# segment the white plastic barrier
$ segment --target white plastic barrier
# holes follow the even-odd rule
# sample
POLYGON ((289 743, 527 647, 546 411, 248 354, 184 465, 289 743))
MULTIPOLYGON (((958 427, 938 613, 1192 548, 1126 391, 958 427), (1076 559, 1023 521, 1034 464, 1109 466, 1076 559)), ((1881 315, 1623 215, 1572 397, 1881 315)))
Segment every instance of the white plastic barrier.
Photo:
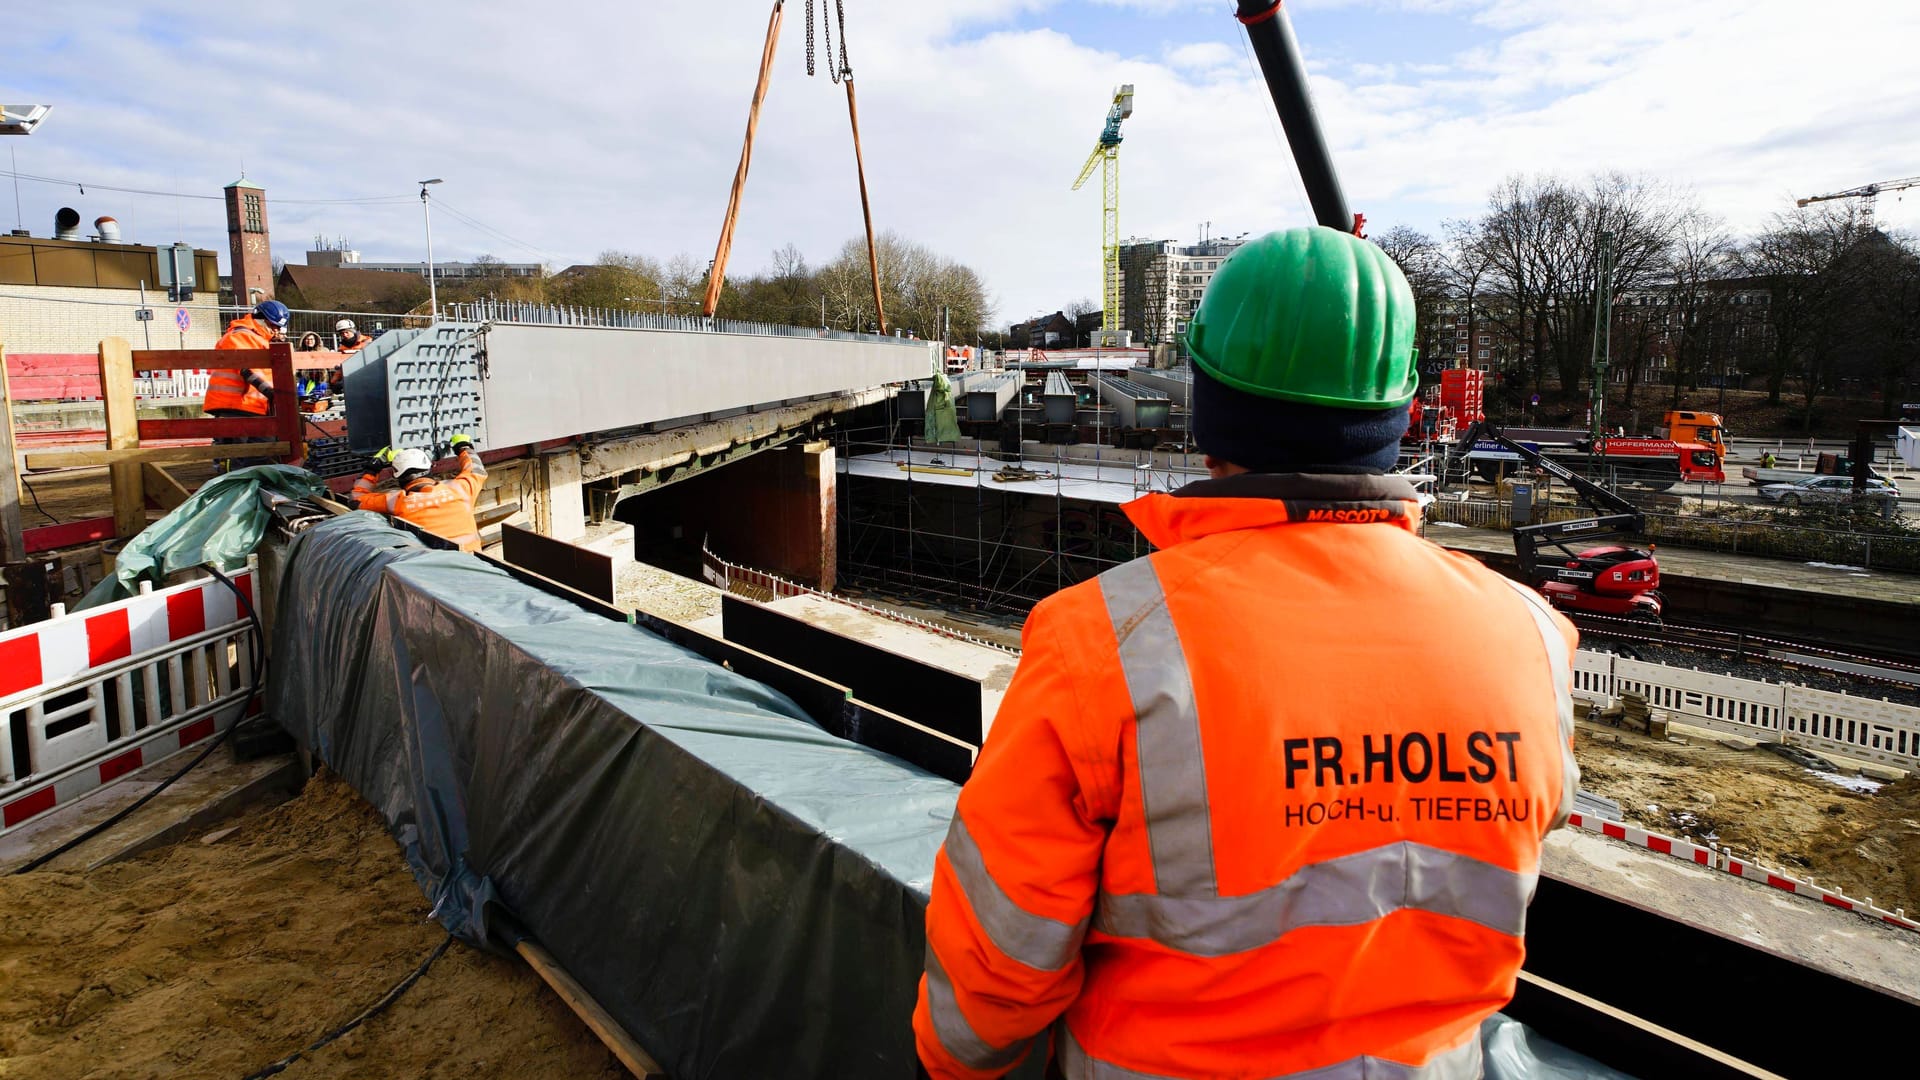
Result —
POLYGON ((146 399, 203 398, 206 392, 210 373, 203 369, 162 372, 135 372, 135 397, 146 399))
POLYGON ((1920 772, 1920 708, 1873 698, 1826 691, 1790 683, 1776 683, 1635 660, 1609 653, 1582 650, 1575 656, 1574 695, 1608 704, 1625 692, 1639 694, 1653 707, 1689 724, 1765 742, 1781 742, 1920 772))
MULTIPOLYGON (((237 704, 253 681, 248 619, 233 592, 211 577, 0 633, 0 834, 119 777, 207 739, 237 719, 237 704)), ((238 589, 252 601, 255 577, 251 569, 231 576, 238 589)))

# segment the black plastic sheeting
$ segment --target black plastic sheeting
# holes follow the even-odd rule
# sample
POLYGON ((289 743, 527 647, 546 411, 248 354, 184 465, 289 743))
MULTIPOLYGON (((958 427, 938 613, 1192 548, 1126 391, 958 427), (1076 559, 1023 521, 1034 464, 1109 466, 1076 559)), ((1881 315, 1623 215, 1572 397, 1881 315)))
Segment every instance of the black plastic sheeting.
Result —
POLYGON ((356 512, 297 536, 278 592, 269 711, 383 813, 442 924, 469 942, 509 949, 525 927, 677 1079, 760 1076, 912 1077, 910 1014, 924 958, 923 912, 935 855, 958 797, 955 784, 824 732, 787 698, 635 626, 608 622, 461 553, 431 551, 374 515, 356 512))
MULTIPOLYGON (((786 697, 638 627, 607 621, 466 554, 431 549, 376 515, 357 511, 296 536, 277 595, 268 699, 270 714, 385 816, 439 922, 467 942, 504 951, 531 933, 675 1079, 758 1077, 911 1078, 915 1073, 910 1017, 924 960, 924 910, 935 855, 953 812, 959 787, 906 763, 825 733, 786 697)), ((1481 1028, 1489 1080, 1620 1076, 1497 1015, 1481 1028)), ((1045 1063, 1033 1059, 1017 1075, 1031 1079, 1045 1063)))

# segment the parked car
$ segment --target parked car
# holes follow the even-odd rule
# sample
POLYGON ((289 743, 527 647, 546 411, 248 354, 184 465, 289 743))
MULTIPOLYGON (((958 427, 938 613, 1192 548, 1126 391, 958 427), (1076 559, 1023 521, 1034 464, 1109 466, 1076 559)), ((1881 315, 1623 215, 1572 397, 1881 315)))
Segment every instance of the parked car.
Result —
MULTIPOLYGON (((1760 495, 1767 500, 1791 507, 1804 504, 1844 502, 1855 498, 1852 477, 1815 475, 1792 483, 1767 484, 1759 489, 1760 495)), ((1857 496, 1864 500, 1892 502, 1900 498, 1900 491, 1890 482, 1878 479, 1868 479, 1866 488, 1857 496)))

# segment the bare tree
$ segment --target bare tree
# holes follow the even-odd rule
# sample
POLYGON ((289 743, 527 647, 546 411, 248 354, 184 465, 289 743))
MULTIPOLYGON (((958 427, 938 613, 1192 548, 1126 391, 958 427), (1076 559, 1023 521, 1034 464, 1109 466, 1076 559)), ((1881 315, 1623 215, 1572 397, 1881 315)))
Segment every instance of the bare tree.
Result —
POLYGON ((1670 406, 1678 407, 1683 387, 1697 386, 1701 375, 1718 370, 1723 380, 1732 368, 1736 292, 1728 283, 1738 272, 1734 243, 1719 219, 1698 210, 1687 212, 1677 224, 1668 260, 1669 287, 1665 290, 1673 389, 1670 406))
POLYGON ((1415 346, 1422 357, 1434 356, 1438 321, 1450 290, 1450 277, 1445 251, 1434 238, 1409 226, 1400 225, 1374 237, 1374 242, 1398 265, 1409 284, 1415 304, 1416 318, 1415 346))
POLYGON ((1576 393, 1589 366, 1594 319, 1594 286, 1599 264, 1599 238, 1610 236, 1614 254, 1613 290, 1616 294, 1646 287, 1662 277, 1677 223, 1684 211, 1680 200, 1660 183, 1616 173, 1594 176, 1583 189, 1555 177, 1534 178, 1511 177, 1496 188, 1489 200, 1489 212, 1470 232, 1463 247, 1485 268, 1485 280, 1500 301, 1487 309, 1489 318, 1522 346, 1525 368, 1537 390, 1551 368, 1565 394, 1576 393))
POLYGON ((1768 293, 1768 328, 1771 347, 1764 363, 1770 404, 1778 405, 1786 379, 1798 375, 1803 399, 1802 429, 1811 429, 1813 402, 1824 385, 1838 345, 1839 301, 1851 284, 1849 273, 1835 271, 1841 256, 1870 231, 1854 205, 1829 203, 1812 208, 1799 208, 1776 216, 1772 225, 1750 241, 1738 255, 1743 272, 1762 280, 1768 293))

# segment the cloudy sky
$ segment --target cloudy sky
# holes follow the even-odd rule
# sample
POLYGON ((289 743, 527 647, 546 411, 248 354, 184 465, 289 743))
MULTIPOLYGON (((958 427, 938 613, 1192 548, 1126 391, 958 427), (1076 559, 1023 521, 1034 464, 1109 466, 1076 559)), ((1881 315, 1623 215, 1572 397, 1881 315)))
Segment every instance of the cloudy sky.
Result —
MULTIPOLYGON (((445 177, 436 193, 435 256, 571 264, 610 250, 710 258, 737 158, 770 0, 584 0, 535 6, 520 0, 338 0, 241 8, 197 2, 77 0, 8 27, 0 46, 0 100, 55 105, 41 133, 4 142, 24 174, 84 181, 87 190, 27 180, 18 187, 22 223, 44 236, 59 205, 117 217, 132 242, 192 241, 225 254, 218 201, 104 190, 106 186, 210 196, 242 173, 267 188, 276 255, 298 263, 314 235, 344 236, 370 260, 424 257, 416 179, 445 177)), ((1378 230, 1403 222, 1427 229, 1474 211, 1505 174, 1620 169, 1665 177, 1744 232, 1803 195, 1920 173, 1920 6, 1892 0, 1813 5, 1775 0, 1288 0, 1348 198, 1378 230)), ((981 270, 1004 322, 1099 293, 1099 191, 1067 189, 1093 145, 1115 84, 1133 82, 1138 97, 1122 153, 1122 235, 1187 240, 1308 223, 1311 214, 1228 0, 844 0, 875 222, 981 270)), ((755 271, 787 242, 822 261, 861 228, 844 96, 824 77, 805 77, 805 0, 790 0, 735 247, 734 268, 755 271)), ((1920 227, 1920 189, 1879 203, 1883 223, 1920 227)))

